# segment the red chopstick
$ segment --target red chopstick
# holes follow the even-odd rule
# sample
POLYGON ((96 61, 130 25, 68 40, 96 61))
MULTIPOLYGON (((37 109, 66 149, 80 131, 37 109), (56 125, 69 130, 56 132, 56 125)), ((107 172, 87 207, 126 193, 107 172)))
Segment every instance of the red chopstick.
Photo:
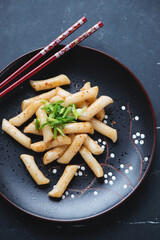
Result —
POLYGON ((50 63, 52 62, 68 51, 81 42, 95 32, 104 25, 103 24, 101 21, 100 21, 88 30, 78 37, 73 41, 67 45, 59 51, 45 61, 32 70, 24 76, 10 86, 6 89, 4 90, 0 93, 0 97, 4 96, 6 94, 16 87, 17 86, 22 83, 29 78, 38 72, 50 63))
POLYGON ((83 16, 80 20, 79 20, 63 33, 48 45, 44 48, 32 58, 17 70, 1 83, 0 84, 0 89, 4 87, 5 85, 11 81, 26 69, 34 63, 44 55, 52 49, 58 44, 61 42, 67 37, 71 34, 87 21, 86 17, 83 16))

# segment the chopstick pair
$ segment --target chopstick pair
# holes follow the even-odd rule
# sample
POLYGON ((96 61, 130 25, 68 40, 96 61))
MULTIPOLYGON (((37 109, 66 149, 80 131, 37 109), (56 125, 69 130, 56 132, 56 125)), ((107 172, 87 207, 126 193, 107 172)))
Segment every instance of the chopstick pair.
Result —
MULTIPOLYGON (((58 58, 66 52, 73 48, 73 47, 81 42, 95 32, 104 25, 101 21, 100 21, 88 30, 74 40, 59 51, 45 61, 29 72, 14 83, 0 93, 0 97, 2 97, 9 92, 19 85, 32 76, 38 72, 50 63, 57 59, 58 58)), ((52 49, 61 42, 72 33, 76 30, 88 20, 84 17, 83 17, 73 25, 57 38, 44 48, 31 59, 22 66, 7 78, 1 83, 0 84, 0 89, 10 82, 11 81, 26 69, 34 63, 52 49)))

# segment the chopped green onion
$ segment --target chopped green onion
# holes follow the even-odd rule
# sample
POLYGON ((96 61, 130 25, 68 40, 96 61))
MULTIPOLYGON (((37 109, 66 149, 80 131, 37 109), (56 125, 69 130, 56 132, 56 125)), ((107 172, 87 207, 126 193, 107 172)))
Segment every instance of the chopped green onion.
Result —
POLYGON ((72 104, 72 112, 76 120, 77 120, 78 116, 77 110, 76 109, 75 104, 72 104))
POLYGON ((72 107, 68 107, 64 113, 62 117, 62 118, 66 118, 71 111, 72 109, 72 107))
POLYGON ((39 132, 40 128, 40 121, 37 117, 35 123, 36 130, 37 129, 39 132))
POLYGON ((78 117, 81 116, 86 109, 86 107, 85 107, 81 109, 77 109, 78 117))
POLYGON ((64 103, 64 100, 60 100, 55 103, 58 104, 64 103))
POLYGON ((62 130, 58 127, 56 128, 59 133, 60 133, 64 138, 65 136, 62 130))
POLYGON ((47 104, 47 101, 45 100, 41 100, 41 101, 43 104, 47 104))
POLYGON ((50 124, 47 122, 45 123, 43 123, 40 127, 39 129, 42 129, 44 126, 50 124))
POLYGON ((65 107, 61 108, 61 109, 59 113, 62 114, 63 114, 66 108, 65 107))
POLYGON ((58 138, 57 137, 57 133, 61 134, 64 138, 65 136, 63 132, 63 129, 66 123, 75 123, 79 116, 83 113, 86 108, 80 109, 76 109, 76 105, 75 104, 71 104, 67 107, 66 107, 60 104, 64 102, 63 100, 62 100, 52 103, 49 104, 47 101, 43 100, 42 101, 47 104, 40 109, 42 109, 46 112, 47 116, 46 121, 46 123, 44 123, 40 126, 39 120, 37 118, 36 121, 36 128, 39 129, 43 128, 44 126, 48 124, 53 130, 54 139, 58 138))

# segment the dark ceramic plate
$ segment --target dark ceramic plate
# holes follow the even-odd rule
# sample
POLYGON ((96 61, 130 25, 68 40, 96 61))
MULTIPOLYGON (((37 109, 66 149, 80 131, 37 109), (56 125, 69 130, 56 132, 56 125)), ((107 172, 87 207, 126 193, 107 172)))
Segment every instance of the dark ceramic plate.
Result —
MULTIPOLYGON (((116 60, 104 53, 84 47, 77 46, 71 51, 35 75, 33 79, 43 79, 55 76, 62 73, 67 75, 71 80, 71 86, 63 87, 69 91, 74 92, 83 86, 84 82, 83 80, 92 82, 92 86, 99 85, 99 95, 109 95, 114 99, 114 103, 105 109, 106 113, 105 123, 117 129, 118 133, 118 140, 114 145, 109 139, 105 139, 102 135, 95 133, 93 137, 95 140, 102 139, 99 144, 105 146, 105 152, 96 158, 102 165, 104 169, 104 179, 96 179, 90 169, 84 162, 82 158, 78 155, 72 160, 72 164, 81 164, 81 168, 78 171, 78 176, 75 176, 61 200, 56 200, 49 198, 47 194, 57 182, 65 167, 59 165, 55 162, 47 166, 43 166, 42 161, 43 154, 35 153, 21 146, 5 133, 0 132, 0 191, 7 200, 20 209, 32 215, 49 220, 62 221, 73 221, 91 218, 107 212, 127 199, 134 191, 142 181, 150 166, 154 151, 156 135, 155 119, 151 103, 146 92, 141 84, 133 74, 124 66, 116 60), (41 187, 37 186, 28 173, 19 157, 23 153, 34 155, 36 162, 40 168, 51 181, 49 185, 45 187, 41 187)), ((1 102, 1 107, 0 121, 4 118, 9 119, 19 113, 22 100, 37 95, 27 81, 0 100, 1 102)), ((1 72, 0 81, 4 79, 40 50, 36 50, 21 57, 9 65, 1 72)), ((39 137, 34 137, 33 141, 39 140, 39 137)), ((58 46, 55 51, 63 46, 58 46)), ((52 51, 47 57, 54 53, 52 51)), ((22 130, 24 126, 20 128, 22 130)))

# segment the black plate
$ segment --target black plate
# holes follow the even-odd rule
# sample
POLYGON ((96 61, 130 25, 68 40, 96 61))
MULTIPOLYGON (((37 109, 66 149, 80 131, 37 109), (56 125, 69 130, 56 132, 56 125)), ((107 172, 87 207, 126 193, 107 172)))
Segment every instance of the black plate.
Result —
MULTIPOLYGON (((117 129, 118 133, 118 141, 114 145, 108 138, 104 154, 96 158, 104 167, 105 178, 100 180, 96 179, 79 154, 70 163, 80 163, 82 168, 78 170, 78 176, 75 176, 68 189, 64 199, 56 200, 49 198, 47 194, 52 188, 62 174, 64 168, 56 163, 50 164, 50 166, 43 166, 42 159, 43 154, 34 153, 20 145, 4 133, 0 132, 0 191, 5 198, 14 205, 24 211, 32 215, 49 220, 62 221, 72 221, 86 219, 97 216, 112 209, 128 198, 142 181, 149 168, 154 153, 156 136, 156 128, 154 113, 148 96, 142 85, 128 69, 116 60, 104 53, 84 47, 77 46, 71 51, 60 58, 35 75, 33 79, 45 79, 62 73, 67 75, 71 80, 71 86, 65 86, 67 90, 73 92, 82 87, 85 81, 90 81, 93 85, 99 85, 99 95, 109 95, 114 99, 114 103, 106 108, 107 124, 117 129), (42 171, 50 178, 51 182, 47 187, 38 187, 32 179, 25 168, 19 157, 23 153, 34 155, 36 162, 42 171), (57 170, 57 174, 53 174, 53 169, 57 170)), ((36 95, 36 94, 27 81, 0 100, 1 102, 1 111, 0 122, 4 116, 7 120, 19 113, 22 100, 36 95)), ((9 75, 40 50, 36 50, 21 57, 12 63, 3 70, 0 76, 1 81, 9 75)), ((105 140, 100 134, 94 133, 94 140, 100 139, 105 140)), ((59 46, 47 56, 48 57, 63 46, 59 46)), ((39 137, 34 137, 34 141, 38 141, 39 137)))

